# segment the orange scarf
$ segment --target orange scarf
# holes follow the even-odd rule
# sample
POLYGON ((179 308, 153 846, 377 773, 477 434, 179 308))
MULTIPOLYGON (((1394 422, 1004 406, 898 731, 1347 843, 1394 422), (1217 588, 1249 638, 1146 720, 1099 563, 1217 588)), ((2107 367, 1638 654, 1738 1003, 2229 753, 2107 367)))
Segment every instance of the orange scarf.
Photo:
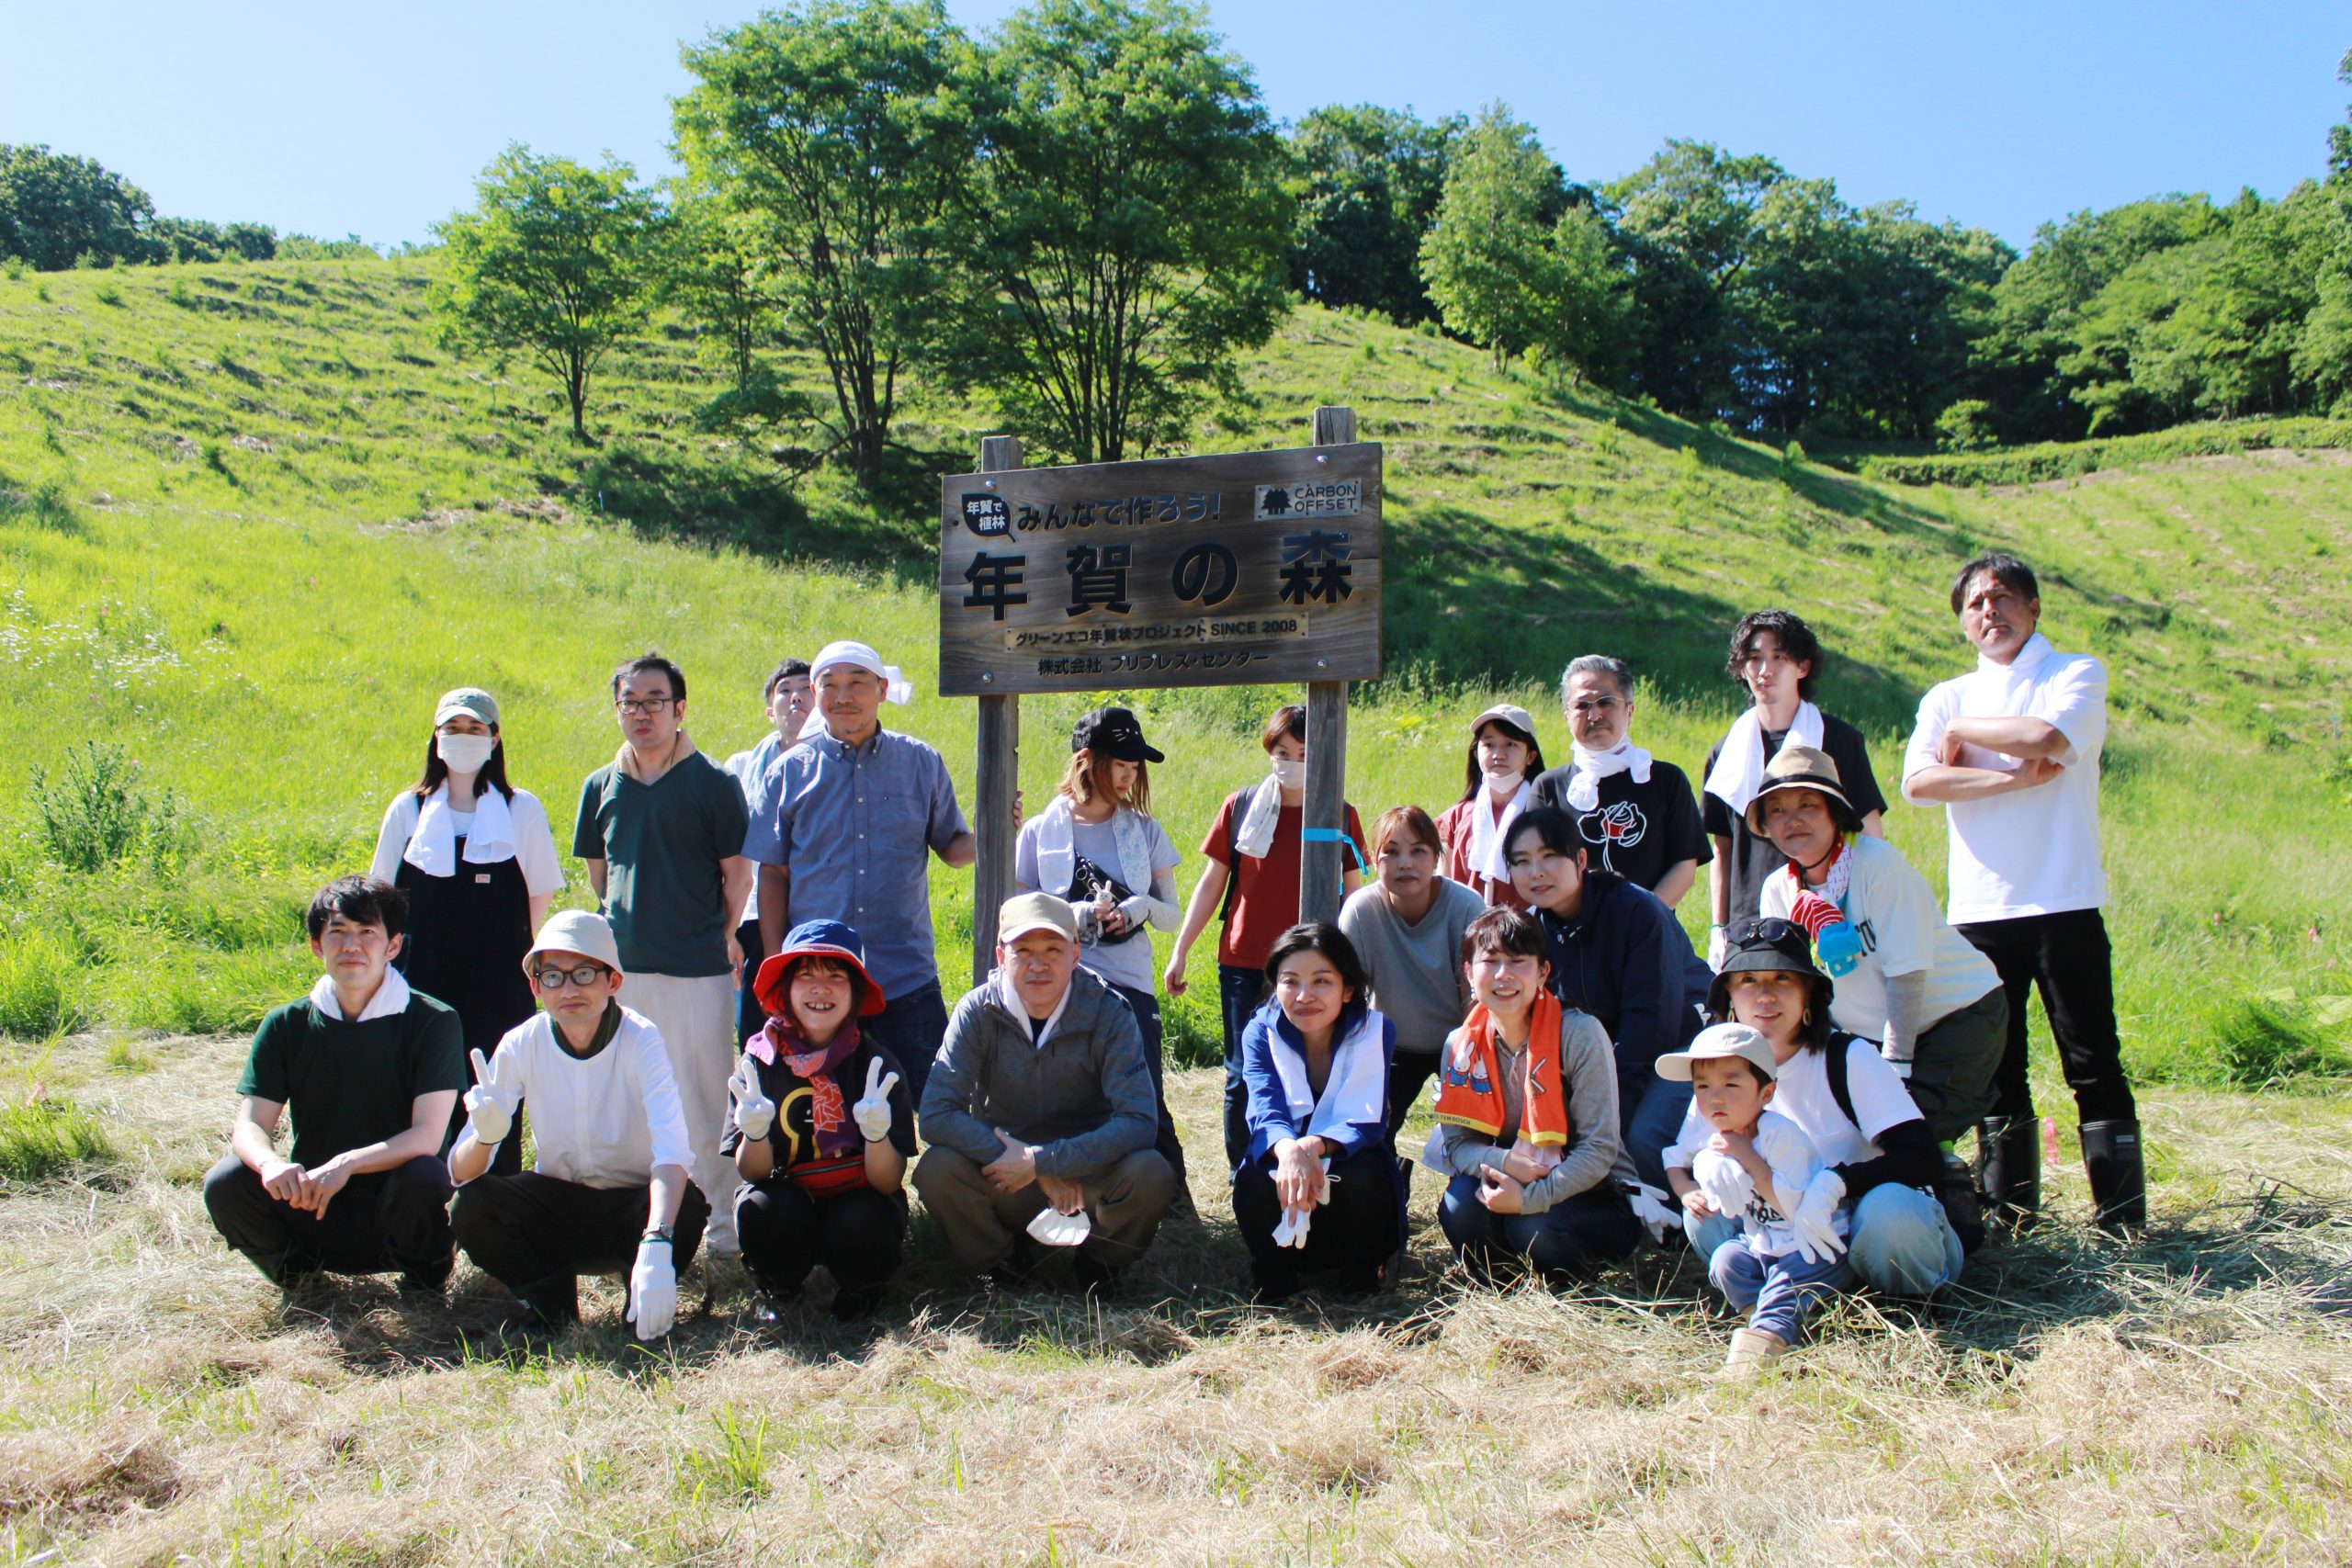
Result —
MULTIPOLYGON (((1507 1111, 1499 1078, 1493 1017, 1485 1006, 1476 1004, 1444 1055, 1434 1112, 1435 1119, 1498 1137, 1507 1111)), ((1540 992, 1532 1007, 1524 1052, 1520 1137, 1537 1146, 1567 1145, 1568 1110, 1560 1058, 1563 1010, 1560 1001, 1548 991, 1540 992)))

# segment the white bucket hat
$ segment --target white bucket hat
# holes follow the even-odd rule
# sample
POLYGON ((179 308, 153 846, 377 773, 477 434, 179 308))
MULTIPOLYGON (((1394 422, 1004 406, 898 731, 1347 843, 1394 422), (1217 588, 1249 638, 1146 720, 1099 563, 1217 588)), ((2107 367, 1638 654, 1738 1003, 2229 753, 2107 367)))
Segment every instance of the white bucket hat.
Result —
POLYGON ((576 953, 599 963, 616 973, 624 973, 610 924, 601 914, 587 910, 573 909, 556 912, 546 920, 522 963, 526 973, 533 971, 535 959, 545 952, 576 953))

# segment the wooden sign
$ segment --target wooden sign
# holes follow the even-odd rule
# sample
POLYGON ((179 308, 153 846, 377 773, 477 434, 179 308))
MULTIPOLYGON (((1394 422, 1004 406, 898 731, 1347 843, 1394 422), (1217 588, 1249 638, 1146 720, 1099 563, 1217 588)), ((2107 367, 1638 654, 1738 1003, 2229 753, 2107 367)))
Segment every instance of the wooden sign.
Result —
POLYGON ((941 692, 948 696, 1088 692, 1139 687, 1338 682, 1380 675, 1382 448, 1373 442, 1282 451, 964 474, 942 481, 941 692))

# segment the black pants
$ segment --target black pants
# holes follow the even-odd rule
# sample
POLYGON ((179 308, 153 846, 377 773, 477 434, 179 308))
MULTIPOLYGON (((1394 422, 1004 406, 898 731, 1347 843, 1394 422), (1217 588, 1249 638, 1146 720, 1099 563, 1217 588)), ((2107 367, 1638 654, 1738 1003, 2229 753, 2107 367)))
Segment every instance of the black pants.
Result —
POLYGON ((765 1010, 754 996, 753 983, 763 960, 759 922, 752 919, 738 927, 737 937, 743 957, 739 973, 740 983, 738 1028, 739 1048, 763 1031, 767 1019, 765 1010))
MULTIPOLYGON (((449 1225, 469 1258, 551 1322, 576 1316, 577 1277, 588 1273, 627 1273, 633 1266, 649 1218, 650 1185, 599 1189, 532 1171, 508 1176, 483 1175, 458 1190, 449 1225)), ((673 1252, 674 1269, 683 1275, 698 1250, 709 1212, 702 1192, 688 1182, 673 1225, 673 1252)))
POLYGON ((744 1186, 737 1194, 734 1213, 744 1262, 770 1294, 786 1298, 797 1292, 816 1264, 825 1265, 841 1289, 851 1291, 880 1286, 899 1269, 909 1216, 904 1194, 886 1195, 866 1185, 820 1197, 781 1178, 744 1186))
POLYGON ((1393 1057, 1387 1078, 1388 1130, 1392 1140, 1396 1136, 1430 1080, 1438 1071, 1442 1054, 1407 1053, 1400 1051, 1393 1057))
POLYGON ((451 1232, 447 1213, 450 1185, 447 1168, 437 1157, 419 1156, 391 1169, 353 1176, 330 1202, 323 1215, 296 1209, 266 1193, 257 1174, 232 1154, 214 1166, 204 1179, 203 1198, 215 1227, 231 1247, 245 1255, 269 1279, 283 1285, 293 1276, 321 1270, 356 1275, 398 1271, 435 1285, 447 1278, 453 1261, 451 1232))
POLYGON ((1248 1022, 1263 1000, 1267 985, 1261 970, 1219 964, 1218 969, 1225 1054, 1224 1133, 1227 1170, 1239 1167, 1250 1142, 1247 1116, 1247 1087, 1241 1074, 1241 1040, 1248 1022))
POLYGON ((1272 1235, 1283 1216, 1270 1159, 1246 1161, 1236 1175, 1232 1203, 1259 1283, 1291 1288, 1301 1270, 1332 1270, 1364 1283, 1398 1246, 1396 1170, 1393 1145, 1384 1140, 1363 1147, 1332 1164, 1330 1201, 1316 1208, 1303 1248, 1278 1247, 1272 1235))
POLYGON ((2007 998, 2007 1043, 1995 1079, 1994 1115, 2031 1115, 2033 1109, 2030 1084, 2027 1004, 2029 990, 2038 988, 2082 1122, 2137 1119, 2134 1099, 2121 1066, 2113 997, 2110 947, 2099 910, 2088 909, 1960 925, 1957 930, 1993 962, 2007 998))
POLYGON ((1537 1215, 1494 1213, 1478 1200, 1479 1179, 1458 1175, 1451 1179, 1440 1207, 1441 1227, 1464 1265, 1484 1280, 1504 1280, 1530 1266, 1553 1285, 1566 1283, 1593 1272, 1600 1264, 1628 1256, 1639 1239, 1642 1227, 1609 1181, 1569 1197, 1537 1215))
POLYGON ((1114 983, 1113 988, 1130 1004, 1141 1032, 1146 1061, 1155 1095, 1158 1129, 1153 1147, 1168 1161, 1182 1186, 1186 1179, 1183 1151, 1166 1098, 1164 1085, 1163 1031, 1161 1010, 1154 993, 1114 983))

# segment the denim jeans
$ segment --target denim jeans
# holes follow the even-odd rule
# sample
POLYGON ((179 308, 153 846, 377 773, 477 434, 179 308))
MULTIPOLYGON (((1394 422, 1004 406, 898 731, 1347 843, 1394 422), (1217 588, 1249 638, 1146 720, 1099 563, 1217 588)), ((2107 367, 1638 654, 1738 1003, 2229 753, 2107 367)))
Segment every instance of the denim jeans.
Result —
POLYGON ((1691 1100, 1691 1083, 1660 1077, 1651 1068, 1648 1082, 1635 1094, 1628 1091, 1632 1086, 1621 1084, 1622 1136, 1639 1179, 1665 1192, 1668 1189, 1662 1158, 1663 1151, 1676 1142, 1691 1100))
MULTIPOLYGON (((1890 1183, 1872 1188, 1853 1206, 1847 1263, 1863 1284, 1885 1293, 1916 1296, 1928 1294, 1958 1278, 1964 1258, 1962 1245, 1935 1197, 1918 1189, 1890 1183)), ((1685 1213, 1685 1230, 1697 1255, 1712 1259, 1722 1245, 1738 1235, 1737 1221, 1722 1215, 1691 1216, 1685 1213)))
POLYGON ((947 1027, 947 1012, 937 979, 889 1000, 881 1013, 861 1021, 863 1036, 888 1047, 899 1062, 910 1103, 920 1108, 923 1088, 947 1027))
POLYGON ((1227 1177, 1240 1166, 1250 1142, 1247 1122, 1247 1089, 1241 1074, 1240 1042, 1247 1023, 1264 998, 1265 979, 1261 970, 1218 964, 1225 1054, 1224 1062, 1226 1075, 1224 1129, 1227 1177))
POLYGON ((1735 1237, 1717 1247, 1709 1264, 1709 1280, 1734 1307, 1750 1310, 1748 1327, 1773 1335, 1785 1345, 1798 1342, 1804 1318, 1826 1297, 1851 1279, 1844 1257, 1810 1263, 1797 1251, 1773 1257, 1758 1256, 1743 1237, 1735 1237))
POLYGON ((1519 1267, 1531 1267, 1553 1285, 1566 1283, 1631 1253, 1641 1235, 1640 1224, 1609 1182, 1569 1197, 1538 1214, 1497 1214, 1477 1199, 1481 1183, 1476 1177, 1456 1176, 1450 1180, 1440 1204, 1441 1229, 1466 1267, 1489 1279, 1506 1278, 1519 1267))
POLYGON ((1128 1003, 1140 1029, 1147 1068, 1154 1088, 1158 1129, 1153 1148, 1168 1160, 1182 1186, 1187 1178, 1183 1152, 1165 1096, 1164 1078, 1163 1032, 1161 1011, 1155 993, 1114 983, 1113 987, 1128 1003))

